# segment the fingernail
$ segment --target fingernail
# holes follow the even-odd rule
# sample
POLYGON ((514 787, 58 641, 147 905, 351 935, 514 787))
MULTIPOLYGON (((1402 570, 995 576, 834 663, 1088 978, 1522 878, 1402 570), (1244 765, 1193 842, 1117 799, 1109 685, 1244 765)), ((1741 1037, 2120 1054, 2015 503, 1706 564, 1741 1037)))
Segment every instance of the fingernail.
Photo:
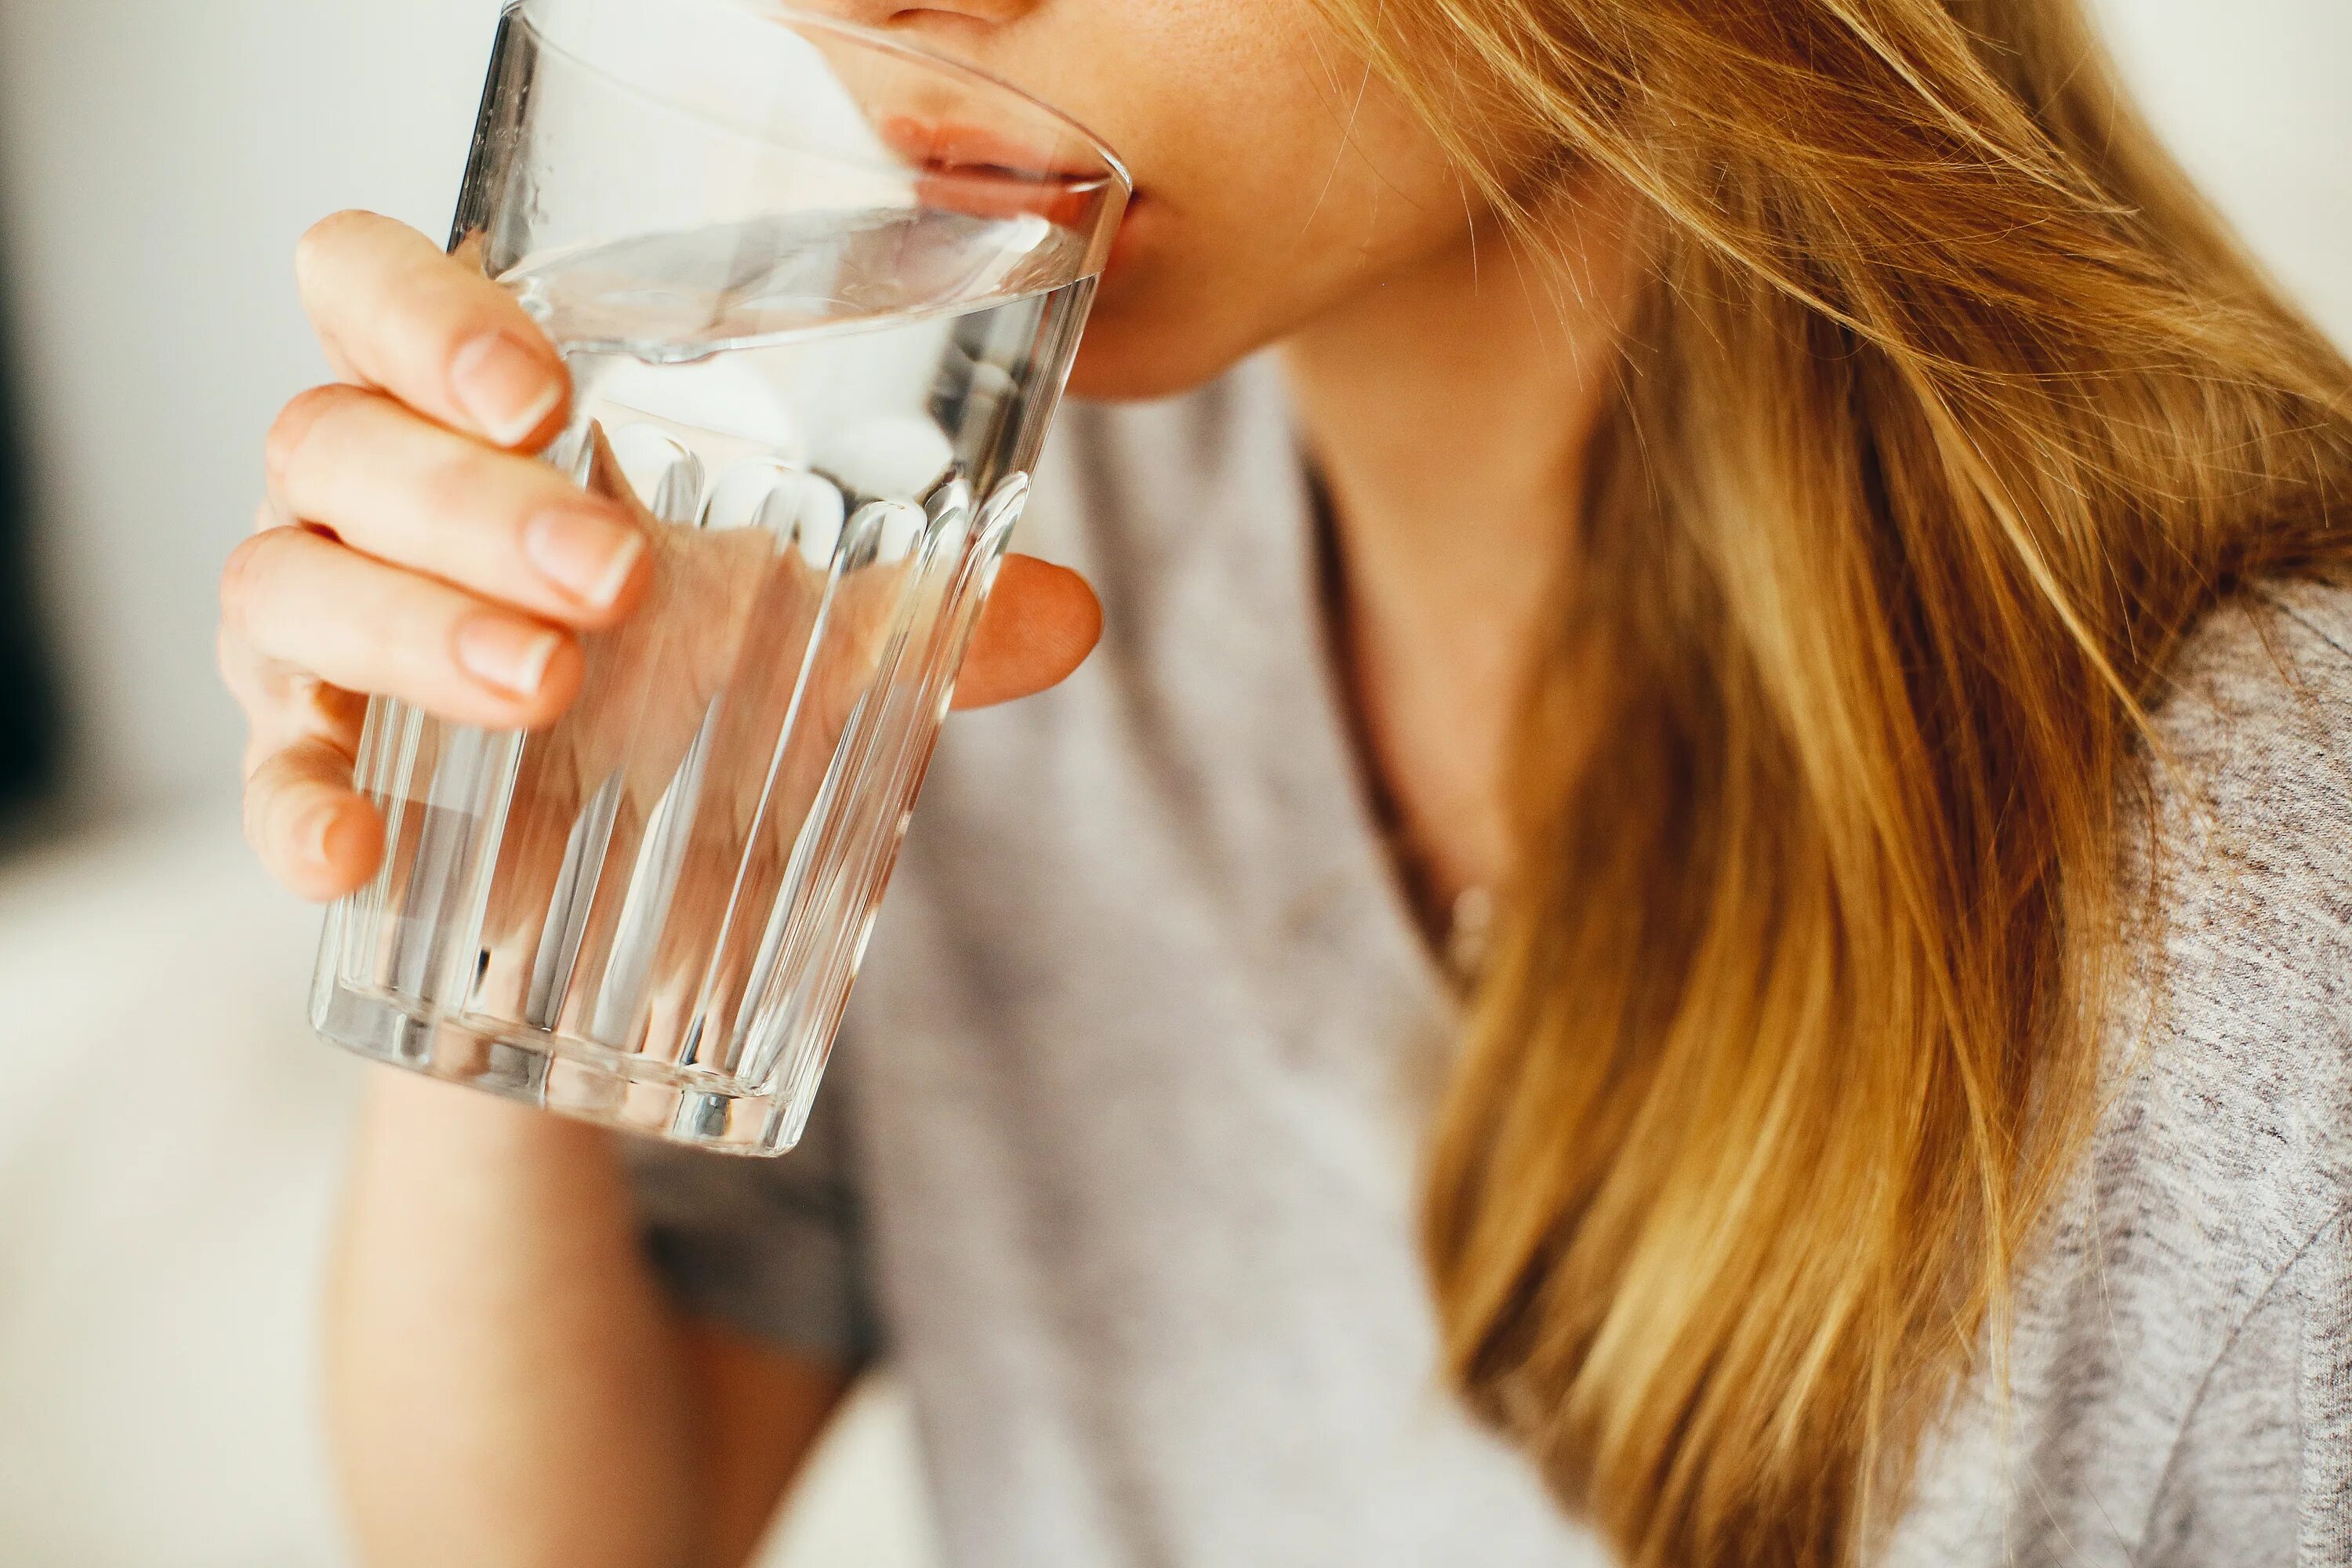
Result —
POLYGON ((297 838, 300 851, 311 865, 322 867, 331 866, 330 840, 342 816, 340 805, 318 808, 304 818, 297 838))
POLYGON ((563 388, 541 357, 505 332, 492 332, 468 343, 455 358, 450 374, 453 391, 460 405, 494 441, 512 447, 535 431, 562 399, 563 388))
POLYGON ((456 654, 460 664, 478 679, 511 694, 527 697, 537 693, 561 642, 560 635, 547 628, 528 626, 505 618, 479 616, 460 625, 456 635, 456 654))
POLYGON ((570 596, 589 606, 600 609, 610 605, 619 595, 645 549, 645 538, 638 530, 602 513, 573 509, 541 513, 527 523, 523 536, 524 552, 536 570, 570 596))

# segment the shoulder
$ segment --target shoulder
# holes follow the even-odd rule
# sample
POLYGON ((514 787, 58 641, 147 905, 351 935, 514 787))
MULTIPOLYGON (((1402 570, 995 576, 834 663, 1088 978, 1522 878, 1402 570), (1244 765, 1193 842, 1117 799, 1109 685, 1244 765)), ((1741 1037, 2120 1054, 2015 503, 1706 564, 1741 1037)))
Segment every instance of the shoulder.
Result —
POLYGON ((2315 583, 2269 583, 2245 592, 2210 613, 2181 648, 2154 720, 2154 742, 2147 750, 2148 814, 2132 858, 2148 901, 2129 956, 2134 984, 2116 1026, 2138 1026, 2123 1055, 2148 1082, 2123 1090, 2194 1115, 2194 1142, 2216 1156, 2215 1190, 2267 1219, 2258 1261, 2281 1265, 2352 1196, 2352 587, 2315 583))
MULTIPOLYGON (((2342 766, 2352 754, 2352 583, 2268 582, 2243 590, 2207 614, 2174 658, 2153 716, 2160 748, 2172 755, 2152 757, 2158 788, 2183 782, 2216 792, 2211 805, 2243 819, 2238 825, 2275 833, 2352 815, 2352 775, 2342 766), (2169 779, 2167 761, 2184 765, 2186 771, 2169 779)), ((2352 847, 2342 847, 2331 866, 2352 865, 2352 847)))
POLYGON ((2347 1346, 2347 1203, 2352 1203, 2352 589, 2273 583, 2241 595, 2206 616, 2178 651, 2158 700, 2124 858, 2130 921, 2105 1022, 2112 1075, 2088 1148, 2059 1194, 2015 1291, 2004 1373, 1981 1373, 1924 1461, 1894 1563, 2203 1563, 2184 1519, 2222 1530, 2254 1562, 2279 1538, 2292 1542, 2311 1498, 2302 1467, 2324 1432, 2352 1423, 2352 1384, 2311 1385, 2305 1348, 2347 1346))
POLYGON ((2257 976, 2270 984, 2263 992, 2210 997, 2252 1024, 2290 998, 2340 1024, 2352 1010, 2352 585, 2294 582, 2265 584, 2245 591, 2209 614, 2179 652, 2153 718, 2153 742, 2147 750, 2148 869, 2156 878, 2168 967, 2210 969, 2226 961, 2242 994, 2257 976))

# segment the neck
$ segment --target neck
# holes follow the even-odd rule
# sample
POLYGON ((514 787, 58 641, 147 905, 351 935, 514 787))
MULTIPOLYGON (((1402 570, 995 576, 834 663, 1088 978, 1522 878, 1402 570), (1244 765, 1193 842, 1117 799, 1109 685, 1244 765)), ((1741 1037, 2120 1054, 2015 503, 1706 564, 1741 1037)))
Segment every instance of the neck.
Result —
POLYGON ((1376 782, 1398 821, 1407 870, 1433 910, 1502 878, 1513 854, 1504 780, 1530 659, 1548 608, 1570 572, 1586 449, 1606 394, 1633 283, 1616 213, 1597 208, 1552 229, 1559 253, 1540 258, 1517 237, 1489 232, 1377 285, 1307 325, 1285 343, 1282 359, 1302 430, 1334 510, 1341 584, 1339 647, 1376 782))

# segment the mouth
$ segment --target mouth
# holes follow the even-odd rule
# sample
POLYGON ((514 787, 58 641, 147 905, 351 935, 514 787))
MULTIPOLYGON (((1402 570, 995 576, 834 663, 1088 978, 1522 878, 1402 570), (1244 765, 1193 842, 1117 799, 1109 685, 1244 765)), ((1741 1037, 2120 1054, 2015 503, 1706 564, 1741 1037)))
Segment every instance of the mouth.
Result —
MULTIPOLYGON (((1012 217, 1030 214, 1082 233, 1092 225, 1103 201, 1115 199, 1118 181, 1099 159, 1041 146, 991 128, 934 121, 910 115, 884 116, 876 126, 887 146, 918 170, 918 190, 922 199, 946 208, 981 217, 1012 217)), ((1130 221, 1144 199, 1141 192, 1132 192, 1109 251, 1108 267, 1117 267, 1129 244, 1130 221)))
POLYGON ((1076 154, 991 127, 932 121, 911 113, 883 116, 876 128, 891 150, 919 165, 956 170, 987 170, 1012 181, 1101 186, 1114 183, 1113 174, 1100 156, 1076 154))

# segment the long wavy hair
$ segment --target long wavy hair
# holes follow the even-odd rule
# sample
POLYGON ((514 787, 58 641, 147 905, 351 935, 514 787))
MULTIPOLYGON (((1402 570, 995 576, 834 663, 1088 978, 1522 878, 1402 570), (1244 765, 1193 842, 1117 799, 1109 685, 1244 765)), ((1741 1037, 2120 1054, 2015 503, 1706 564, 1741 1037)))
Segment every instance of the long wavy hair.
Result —
POLYGON ((1864 1555, 1897 1515, 1922 1437, 1968 1375, 1999 1369, 2006 1292, 2097 1110, 2108 975, 2139 902, 2121 868, 2155 751, 2147 726, 2168 658, 2198 619, 2250 578, 2330 573, 2352 552, 2352 370, 2247 262, 2129 107, 2074 0, 1322 0, 1365 59, 1413 100, 1486 202, 1540 234, 1542 198, 1580 179, 1633 193, 1650 278, 1595 448, 1577 560, 1542 652, 1513 782, 1523 854, 1428 1158, 1424 1244, 1454 1377, 1633 1565, 1838 1564, 1864 1555), (1540 168, 1496 166, 1495 146, 1549 148, 1540 168))

